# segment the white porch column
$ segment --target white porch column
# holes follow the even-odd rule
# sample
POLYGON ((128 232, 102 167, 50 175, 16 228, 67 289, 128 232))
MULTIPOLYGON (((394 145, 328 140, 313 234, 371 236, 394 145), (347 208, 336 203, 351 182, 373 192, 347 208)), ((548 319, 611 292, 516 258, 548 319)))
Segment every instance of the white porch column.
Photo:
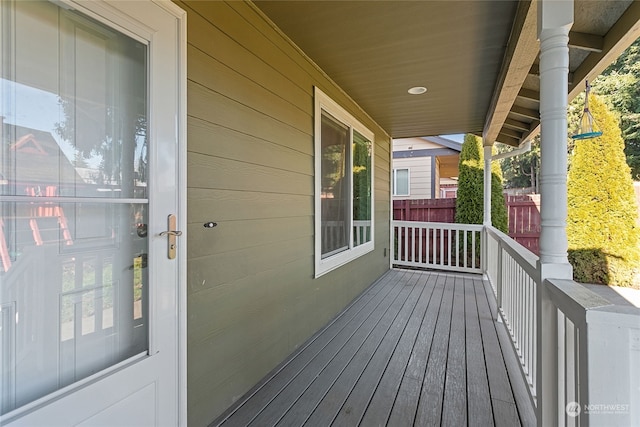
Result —
POLYGON ((569 31, 573 23, 573 0, 540 0, 538 6, 539 20, 538 25, 541 50, 540 57, 540 72, 541 164, 540 185, 541 207, 540 261, 545 278, 572 279, 572 272, 567 256, 568 247, 566 229, 567 205, 567 132, 568 52, 569 31))
MULTIPOLYGON (((491 226, 492 222, 491 213, 491 162, 492 146, 483 145, 484 155, 483 196, 483 226, 486 227, 491 226)), ((483 238, 481 248, 481 265, 484 275, 487 275, 488 263, 488 242, 486 228, 482 234, 483 238)), ((501 319, 498 314, 498 319, 501 319)))
POLYGON ((558 425, 564 418, 565 408, 558 407, 558 343, 556 319, 556 311, 543 284, 547 278, 572 279, 572 269, 567 256, 568 244, 566 230, 567 204, 567 141, 568 67, 569 60, 568 35, 573 22, 573 0, 538 0, 538 34, 540 42, 540 107, 541 129, 541 172, 540 177, 541 213, 540 258, 538 267, 541 281, 537 289, 536 314, 537 369, 536 382, 537 404, 537 426, 558 425))
POLYGON ((491 164, 492 146, 484 145, 484 178, 483 201, 483 225, 488 226, 492 225, 491 210, 491 164))

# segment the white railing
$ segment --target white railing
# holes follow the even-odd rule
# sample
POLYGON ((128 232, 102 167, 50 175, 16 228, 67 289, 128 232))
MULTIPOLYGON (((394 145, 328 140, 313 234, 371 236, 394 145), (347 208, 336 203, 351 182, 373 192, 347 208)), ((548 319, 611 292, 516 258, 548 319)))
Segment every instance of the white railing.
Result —
POLYGON ((520 363, 522 375, 529 387, 531 402, 536 409, 538 426, 615 426, 640 425, 640 308, 614 305, 575 281, 558 279, 542 280, 539 258, 514 240, 493 227, 470 225, 405 221, 393 221, 394 265, 479 273, 485 273, 496 297, 500 320, 504 323, 520 363), (484 244, 480 255, 479 244, 484 244))
POLYGON ((510 336, 515 351, 519 359, 524 377, 529 387, 532 403, 535 404, 537 392, 536 387, 537 354, 536 337, 536 293, 541 278, 537 267, 538 257, 511 238, 493 227, 486 227, 487 255, 487 276, 496 296, 498 310, 510 336))
POLYGON ((393 256, 393 264, 398 266, 419 267, 435 269, 476 273, 482 273, 481 264, 481 244, 482 226, 465 224, 420 222, 412 221, 393 221, 393 237, 394 241, 393 256))
POLYGON ((573 280, 546 280, 540 290, 540 328, 545 333, 539 334, 540 345, 539 349, 540 367, 537 381, 539 385, 538 425, 579 426, 625 426, 640 425, 640 312, 640 308, 614 305, 573 280))

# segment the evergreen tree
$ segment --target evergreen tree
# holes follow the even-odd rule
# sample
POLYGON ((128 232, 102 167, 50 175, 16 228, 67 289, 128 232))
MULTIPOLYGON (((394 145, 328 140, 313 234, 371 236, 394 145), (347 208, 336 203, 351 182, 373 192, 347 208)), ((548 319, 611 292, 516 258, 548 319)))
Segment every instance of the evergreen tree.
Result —
MULTIPOLYGON (((482 144, 480 138, 468 133, 464 139, 459 159, 459 172, 455 222, 469 224, 483 224, 483 219, 484 157, 482 144)), ((502 189, 502 174, 498 162, 493 162, 492 167, 491 194, 492 204, 492 225, 506 233, 508 229, 508 221, 506 205, 502 189)))
POLYGON ((569 259, 574 269, 574 279, 581 282, 597 283, 627 286, 638 284, 639 276, 638 266, 640 262, 640 230, 636 223, 637 209, 630 169, 625 160, 624 144, 616 117, 597 96, 592 95, 589 100, 590 110, 603 133, 602 137, 575 141, 573 148, 568 176, 568 215, 567 230, 569 246, 569 259))
POLYGON ((491 207, 492 225, 505 233, 508 233, 508 213, 505 198, 503 192, 503 179, 501 167, 499 161, 492 161, 491 166, 491 207))

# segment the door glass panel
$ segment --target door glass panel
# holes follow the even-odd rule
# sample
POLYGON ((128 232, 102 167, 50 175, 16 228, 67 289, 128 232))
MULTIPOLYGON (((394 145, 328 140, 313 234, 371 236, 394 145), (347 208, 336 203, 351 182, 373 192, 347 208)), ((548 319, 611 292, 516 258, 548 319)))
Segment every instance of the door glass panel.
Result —
POLYGON ((2 2, 1 19, 2 73, 0 83, 0 115, 2 119, 0 173, 0 278, 1 408, 4 413, 148 350, 148 242, 146 226, 148 219, 147 57, 148 46, 77 12, 45 1, 2 2))

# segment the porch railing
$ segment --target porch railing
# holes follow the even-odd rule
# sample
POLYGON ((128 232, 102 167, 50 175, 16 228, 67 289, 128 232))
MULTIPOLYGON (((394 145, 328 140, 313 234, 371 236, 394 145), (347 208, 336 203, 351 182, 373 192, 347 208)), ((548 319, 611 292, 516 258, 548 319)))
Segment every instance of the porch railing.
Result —
POLYGON ((537 352, 536 343, 536 294, 540 281, 540 275, 537 267, 538 257, 517 242, 500 231, 493 227, 486 227, 487 255, 487 276, 495 294, 499 311, 509 334, 516 353, 520 361, 523 374, 529 387, 532 399, 535 404, 536 397, 536 356, 537 352))
POLYGON ((519 360, 522 374, 529 387, 531 402, 536 409, 538 425, 580 426, 585 425, 640 425, 640 376, 637 368, 640 364, 640 308, 614 305, 573 280, 542 280, 539 260, 537 256, 509 237, 495 228, 471 225, 393 221, 394 265, 480 273, 485 273, 496 297, 500 321, 504 322, 519 360), (481 241, 484 245, 481 255, 477 249, 481 241))
POLYGON ((393 221, 393 237, 394 241, 393 256, 393 264, 399 266, 418 267, 475 273, 481 273, 481 245, 482 225, 476 225, 449 223, 436 223, 409 221, 393 221))
POLYGON ((538 337, 543 350, 539 354, 541 365, 538 381, 540 391, 538 425, 581 426, 623 426, 640 425, 640 376, 637 368, 640 364, 640 308, 614 305, 573 280, 544 280, 540 297, 541 329, 545 332, 538 337))

